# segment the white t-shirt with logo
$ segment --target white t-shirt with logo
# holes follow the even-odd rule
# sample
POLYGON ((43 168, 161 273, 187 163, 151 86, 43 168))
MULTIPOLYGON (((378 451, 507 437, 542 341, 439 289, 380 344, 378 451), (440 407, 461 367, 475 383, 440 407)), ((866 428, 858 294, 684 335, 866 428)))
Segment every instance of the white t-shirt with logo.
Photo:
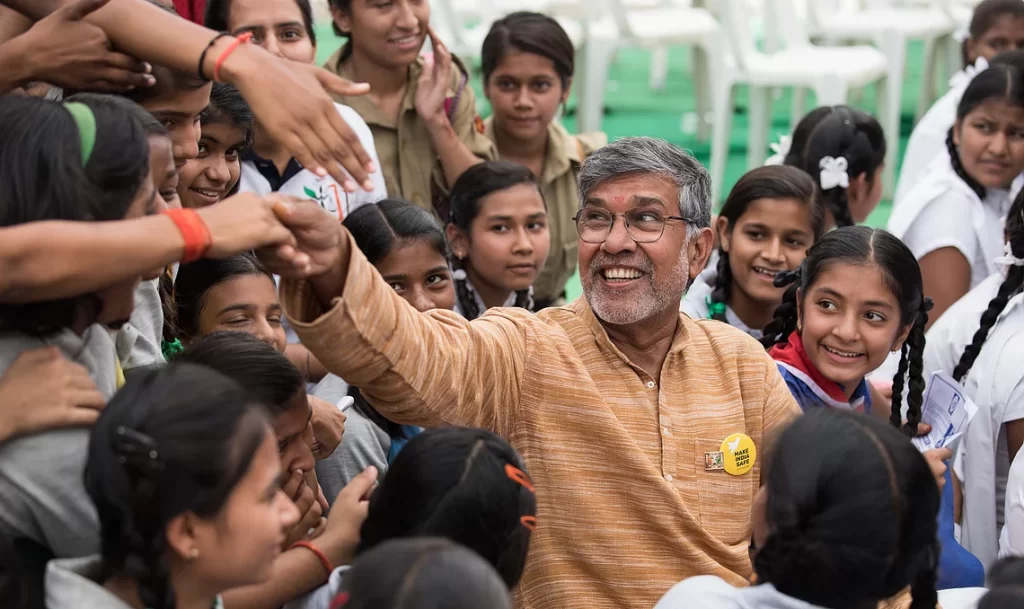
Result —
POLYGON ((369 176, 375 188, 369 192, 359 189, 353 193, 347 193, 339 183, 329 175, 320 179, 315 173, 301 167, 293 158, 283 175, 279 174, 271 162, 250 154, 242 162, 239 192, 250 192, 265 195, 275 192, 296 197, 315 200, 326 210, 342 220, 358 207, 387 198, 386 188, 372 134, 367 124, 357 112, 348 106, 335 104, 340 115, 357 136, 378 169, 369 176))

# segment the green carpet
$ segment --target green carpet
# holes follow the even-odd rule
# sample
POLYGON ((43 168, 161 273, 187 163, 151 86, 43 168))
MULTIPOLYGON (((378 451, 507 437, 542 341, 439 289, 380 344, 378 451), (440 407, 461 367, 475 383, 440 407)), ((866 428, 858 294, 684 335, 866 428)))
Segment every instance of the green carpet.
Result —
MULTIPOLYGON (((602 127, 610 139, 641 135, 660 137, 690 150, 701 162, 708 164, 710 160, 710 142, 700 142, 692 125, 695 117, 696 105, 692 78, 688 66, 688 51, 682 47, 670 50, 669 73, 666 87, 661 91, 653 92, 648 87, 650 52, 642 49, 622 49, 610 69, 604 104, 609 110, 604 116, 602 127)), ((746 171, 747 113, 747 91, 743 88, 738 88, 725 181, 725 194, 746 171)), ((914 69, 905 74, 902 99, 901 134, 898 159, 890 142, 888 162, 900 161, 913 124, 913 116, 920 83, 920 69, 914 69)), ((791 91, 786 91, 773 104, 771 143, 789 131, 791 91)), ((329 23, 317 25, 318 61, 322 62, 339 48, 342 41, 334 35, 329 23)), ((883 227, 891 211, 891 201, 883 201, 867 221, 870 226, 883 227)), ((870 112, 875 111, 875 91, 869 87, 859 98, 855 97, 850 104, 870 112)), ((920 44, 910 44, 906 65, 917 68, 923 63, 923 51, 920 44)), ((483 98, 479 73, 471 81, 476 91, 481 115, 489 114, 488 102, 483 98)), ((574 95, 569 102, 569 114, 563 122, 570 132, 575 131, 574 95)), ((574 300, 581 292, 578 278, 574 276, 567 285, 567 295, 574 300)), ((809 93, 806 106, 809 110, 814 107, 813 93, 809 93)))

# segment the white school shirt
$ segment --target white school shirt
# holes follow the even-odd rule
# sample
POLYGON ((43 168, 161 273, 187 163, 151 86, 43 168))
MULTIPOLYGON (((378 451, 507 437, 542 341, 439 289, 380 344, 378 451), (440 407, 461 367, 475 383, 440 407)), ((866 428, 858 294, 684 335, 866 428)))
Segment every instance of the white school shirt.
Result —
MULTIPOLYGON (((708 266, 701 272, 687 291, 681 302, 680 309, 692 319, 696 320, 709 318, 710 307, 709 302, 713 284, 717 278, 717 261, 718 251, 716 250, 713 255, 714 260, 709 262, 708 266)), ((726 306, 725 316, 728 324, 748 334, 756 339, 762 339, 764 330, 748 327, 736 314, 731 307, 726 306)))
POLYGON ((341 185, 329 175, 323 178, 303 168, 293 158, 283 174, 278 173, 272 162, 260 158, 250 150, 242 160, 239 192, 251 192, 266 196, 274 192, 317 201, 322 207, 342 220, 358 207, 387 198, 385 183, 370 128, 358 113, 350 107, 335 103, 336 110, 357 136, 377 168, 370 176, 374 189, 369 192, 359 189, 353 193, 347 193, 341 185))
POLYGON ((904 242, 918 260, 930 253, 946 247, 954 247, 964 255, 971 267, 971 288, 975 287, 985 279, 999 270, 994 261, 1003 255, 1004 219, 1012 203, 1011 194, 1019 190, 1020 176, 1010 190, 988 189, 984 201, 955 173, 947 158, 935 159, 921 178, 911 189, 900 206, 894 209, 888 224, 888 231, 904 242))
POLYGON ((1024 556, 1024 449, 1018 453, 1011 467, 1008 479, 1004 509, 1005 523, 1001 533, 999 549, 999 558, 1024 556))
MULTIPOLYGON (((1024 367, 1020 363, 1024 356, 1024 293, 1011 298, 991 330, 971 370, 962 381, 965 392, 978 406, 978 412, 966 430, 954 464, 954 471, 963 484, 964 503, 960 543, 987 566, 997 558, 1010 465, 1005 429, 1006 423, 1024 418, 1024 367)), ((927 374, 939 368, 951 373, 962 351, 978 328, 982 312, 1002 281, 987 280, 949 309, 954 314, 942 317, 928 334, 924 365, 927 374)))

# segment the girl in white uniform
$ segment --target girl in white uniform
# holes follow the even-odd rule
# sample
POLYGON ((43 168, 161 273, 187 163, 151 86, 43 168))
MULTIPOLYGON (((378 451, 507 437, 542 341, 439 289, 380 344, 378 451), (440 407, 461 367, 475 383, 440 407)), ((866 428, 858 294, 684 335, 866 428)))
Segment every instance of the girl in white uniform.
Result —
POLYGON ((800 168, 812 177, 820 188, 818 198, 826 213, 826 229, 863 223, 882 199, 882 175, 886 150, 886 142, 881 126, 874 117, 862 111, 847 106, 819 107, 812 111, 801 120, 794 132, 790 148, 784 158, 783 164, 800 168))
POLYGON ((904 241, 920 262, 925 283, 925 291, 936 302, 933 319, 937 319, 956 301, 997 270, 994 260, 1002 254, 1003 220, 1011 204, 1010 186, 1024 168, 1024 85, 1020 72, 1013 66, 999 65, 980 73, 966 89, 958 109, 958 118, 947 139, 949 162, 938 158, 890 217, 889 230, 904 241))
POLYGON ((945 141, 949 130, 956 120, 956 110, 964 91, 977 72, 987 68, 996 55, 1015 50, 1024 46, 1024 3, 1019 0, 984 0, 975 9, 969 28, 969 34, 963 45, 963 62, 965 67, 951 78, 949 91, 934 103, 913 129, 902 163, 893 206, 899 204, 924 173, 933 160, 946 154, 945 141))
POLYGON ((1024 356, 1024 261, 1024 197, 1018 197, 1007 219, 1008 251, 998 262, 1003 269, 981 283, 950 309, 950 314, 938 321, 928 334, 924 363, 926 374, 943 369, 964 385, 966 393, 979 408, 967 431, 959 452, 954 470, 964 489, 961 528, 961 543, 985 564, 990 564, 997 556, 999 532, 1003 524, 1010 465, 1024 442, 1024 368, 1019 364, 1024 356))
POLYGON ((719 243, 717 263, 709 266, 696 278, 684 297, 681 310, 694 319, 710 318, 725 322, 759 339, 782 299, 784 289, 774 287, 773 280, 779 272, 796 270, 805 257, 807 249, 823 234, 824 212, 815 201, 815 182, 800 169, 784 166, 769 166, 751 170, 737 182, 716 220, 719 243))

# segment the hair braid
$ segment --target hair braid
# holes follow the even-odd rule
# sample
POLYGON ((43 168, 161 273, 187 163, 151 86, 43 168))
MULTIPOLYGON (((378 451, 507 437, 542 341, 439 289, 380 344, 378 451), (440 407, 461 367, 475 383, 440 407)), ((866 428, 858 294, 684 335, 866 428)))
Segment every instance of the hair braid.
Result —
POLYGON ((893 389, 891 423, 910 437, 917 436, 917 426, 921 422, 923 398, 925 383, 923 376, 923 355, 925 348, 925 330, 928 320, 928 312, 932 307, 932 300, 925 297, 914 323, 903 347, 898 371, 893 380, 893 389), (908 411, 906 425, 901 425, 902 396, 905 373, 910 390, 907 396, 908 411))
POLYGON ((958 149, 954 141, 953 132, 952 127, 947 134, 946 143, 947 148, 950 158, 951 167, 959 178, 965 182, 980 199, 984 200, 986 193, 985 188, 966 172, 961 162, 958 149))
POLYGON ((938 606, 937 589, 937 574, 936 559, 940 551, 937 540, 928 550, 930 565, 918 572, 911 584, 911 592, 912 600, 909 609, 933 609, 938 606))
POLYGON ((906 341, 901 347, 901 354, 897 371, 893 379, 890 421, 891 425, 899 430, 902 426, 902 399, 906 376, 909 366, 908 354, 909 346, 906 341))
POLYGON ((789 287, 783 296, 781 303, 776 309, 773 320, 764 328, 764 335, 760 342, 767 349, 785 340, 797 327, 798 311, 797 300, 797 293, 800 283, 803 265, 795 271, 778 273, 773 283, 775 287, 789 287))
POLYGON ((972 341, 965 349, 953 373, 954 380, 961 382, 971 369, 997 319, 1011 298, 1020 292, 1024 284, 1024 267, 1010 267, 1006 278, 1002 283, 995 297, 990 301, 986 310, 981 316, 979 328, 974 335, 972 341))
MULTIPOLYGON (((712 286, 712 291, 710 295, 712 304, 719 303, 726 306, 731 295, 732 280, 733 281, 729 259, 729 253, 719 247, 719 257, 716 269, 717 273, 712 286)), ((711 319, 728 323, 723 307, 718 311, 714 311, 715 307, 712 307, 711 319)))
POLYGON ((462 311, 465 318, 471 321, 479 317, 481 312, 477 303, 475 293, 469 284, 466 272, 461 260, 457 260, 454 264, 455 268, 453 275, 454 284, 459 307, 462 311))
POLYGON ((849 207, 847 190, 841 187, 837 187, 830 190, 825 193, 824 200, 828 209, 832 214, 837 228, 855 225, 849 207))
POLYGON ((517 290, 514 306, 525 309, 531 312, 536 312, 536 305, 535 303, 533 286, 532 285, 528 288, 523 290, 517 290))

